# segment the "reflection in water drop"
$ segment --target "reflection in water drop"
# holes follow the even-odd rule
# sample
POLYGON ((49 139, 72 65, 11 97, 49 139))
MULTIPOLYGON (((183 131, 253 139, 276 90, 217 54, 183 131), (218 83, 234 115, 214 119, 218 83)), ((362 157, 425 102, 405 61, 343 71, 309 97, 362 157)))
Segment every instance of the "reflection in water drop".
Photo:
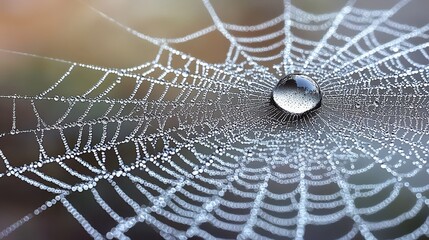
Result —
POLYGON ((280 80, 276 87, 273 90, 272 95, 272 99, 275 105, 281 109, 289 113, 298 115, 303 114, 312 110, 319 108, 321 105, 322 95, 319 87, 317 83, 311 78, 305 75, 297 74, 289 74, 280 80))

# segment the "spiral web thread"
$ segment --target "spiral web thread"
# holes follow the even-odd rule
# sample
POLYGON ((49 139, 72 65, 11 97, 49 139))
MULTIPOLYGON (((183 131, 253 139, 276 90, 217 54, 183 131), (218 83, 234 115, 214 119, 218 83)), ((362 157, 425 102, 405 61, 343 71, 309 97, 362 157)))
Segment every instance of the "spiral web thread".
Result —
MULTIPOLYGON (((285 0, 285 13, 259 25, 241 26, 222 22, 209 0, 202 0, 214 25, 178 39, 159 39, 137 32, 95 9, 97 13, 132 34, 157 46, 160 51, 152 61, 124 69, 107 68, 45 57, 41 58, 64 64, 69 69, 52 86, 35 96, 13 95, 1 97, 13 110, 11 131, 0 134, 3 138, 25 135, 38 143, 38 158, 26 163, 14 162, 1 148, 0 179, 17 178, 31 186, 52 193, 52 199, 0 232, 0 238, 6 237, 24 224, 55 205, 62 205, 94 239, 128 238, 128 232, 144 223, 153 228, 164 238, 186 238, 194 236, 205 238, 304 238, 321 229, 334 229, 343 240, 358 237, 373 239, 387 235, 404 239, 428 236, 429 175, 428 166, 429 125, 428 121, 429 77, 429 25, 419 27, 398 23, 391 18, 410 1, 399 1, 393 6, 383 10, 358 9, 351 0, 339 12, 317 15, 300 10, 285 0), (269 104, 271 91, 281 76, 294 72, 311 73, 320 85, 323 93, 323 107, 310 115, 296 119, 277 110, 269 104), (230 47, 223 64, 211 64, 173 48, 174 44, 191 41, 217 31, 229 41, 230 47), (73 74, 81 69, 99 73, 101 77, 82 93, 71 96, 56 95, 64 83, 73 80, 73 74), (31 128, 19 128, 20 115, 16 109, 21 105, 30 106, 37 123, 31 128), (44 104, 61 104, 63 113, 52 122, 38 109, 44 104), (49 155, 47 138, 63 143, 64 151, 58 155, 49 155), (133 84, 131 93, 120 98, 109 96, 125 82, 133 84), (317 40, 298 36, 295 31, 322 33, 317 40), (76 201, 92 202, 94 207, 82 210, 77 206, 76 201), (65 174, 53 177, 49 169, 53 166, 63 169, 65 174), (407 231, 393 232, 407 225, 407 231), (104 222, 102 229, 94 221, 104 222)), ((1 50, 30 57, 40 57, 32 54, 1 50)))

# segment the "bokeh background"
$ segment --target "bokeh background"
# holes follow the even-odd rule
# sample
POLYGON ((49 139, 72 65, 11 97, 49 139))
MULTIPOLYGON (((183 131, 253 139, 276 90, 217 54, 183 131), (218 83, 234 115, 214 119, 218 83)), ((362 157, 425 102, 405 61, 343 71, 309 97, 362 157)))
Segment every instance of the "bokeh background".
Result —
MULTIPOLYGON (((155 46, 126 32, 91 9, 96 8, 122 23, 148 35, 161 38, 177 38, 212 25, 212 21, 201 1, 195 0, 153 0, 137 1, 133 0, 121 1, 107 0, 91 1, 49 0, 0 0, 0 49, 9 50, 101 66, 121 68, 137 65, 152 60, 158 50, 155 46)), ((45 59, 0 51, 0 96, 23 95, 35 95, 46 89, 59 79, 67 68, 62 64, 45 59)), ((4 229, 42 204, 53 196, 13 178, 0 179, 0 229, 4 229)), ((10 235, 10 239, 64 239, 64 232, 67 239, 84 239, 89 237, 75 219, 60 206, 55 207, 27 223, 18 231, 10 235)), ((226 22, 243 25, 257 24, 271 19, 283 13, 283 2, 278 0, 219 0, 212 2, 221 19, 226 22)), ((226 52, 229 46, 228 42, 218 34, 214 34, 176 47, 181 50, 206 61, 215 63, 224 61, 226 52)), ((429 6, 427 0, 415 0, 395 17, 399 21, 418 26, 428 24, 427 10, 429 6)), ((31 159, 36 151, 31 143, 27 143, 24 139, 4 140, 0 141, 0 149, 10 149, 16 159, 31 159)), ((305 1, 292 1, 297 6, 310 12, 322 13, 336 11, 344 5, 344 1, 339 0, 305 1)), ((0 128, 2 132, 10 132, 12 113, 10 102, 0 100, 0 128)), ((82 72, 70 88, 63 89, 65 95, 73 95, 75 91, 85 85, 87 79, 93 78, 92 73, 82 72)), ((391 1, 368 1, 357 1, 362 7, 374 9, 392 5, 391 1)), ((19 114, 22 118, 33 115, 30 109, 22 109, 19 114)), ((149 228, 145 234, 155 234, 149 228)), ((56 147, 58 143, 52 142, 52 148, 56 147)))

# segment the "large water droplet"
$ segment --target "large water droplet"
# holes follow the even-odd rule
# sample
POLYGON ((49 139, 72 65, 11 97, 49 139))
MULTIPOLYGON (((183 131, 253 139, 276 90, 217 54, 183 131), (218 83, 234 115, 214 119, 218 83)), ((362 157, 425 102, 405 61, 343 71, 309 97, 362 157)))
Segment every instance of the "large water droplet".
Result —
POLYGON ((322 95, 319 86, 313 79, 308 76, 300 74, 289 74, 280 80, 276 87, 273 90, 272 95, 272 99, 275 105, 281 109, 291 114, 300 115, 315 109, 319 108, 321 105, 322 95))

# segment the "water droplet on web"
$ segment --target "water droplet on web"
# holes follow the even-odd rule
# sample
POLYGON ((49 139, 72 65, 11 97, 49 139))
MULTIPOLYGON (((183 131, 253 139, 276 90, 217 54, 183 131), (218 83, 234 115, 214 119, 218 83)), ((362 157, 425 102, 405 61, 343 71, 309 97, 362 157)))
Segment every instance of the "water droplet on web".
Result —
POLYGON ((374 101, 374 106, 377 107, 379 106, 379 101, 377 100, 374 101))
POLYGON ((399 51, 399 47, 397 46, 394 46, 390 47, 390 50, 394 52, 398 52, 399 51))
POLYGON ((105 125, 109 123, 109 119, 107 117, 103 117, 100 122, 105 125))
POLYGON ((277 85, 273 90, 272 95, 272 99, 275 105, 281 109, 289 113, 294 114, 300 115, 315 109, 319 108, 321 105, 322 96, 319 85, 311 78, 308 76, 300 74, 289 74, 280 80, 277 85))
POLYGON ((355 105, 357 109, 360 109, 361 106, 360 103, 356 103, 356 105, 355 105))
POLYGON ((190 72, 188 71, 190 70, 186 70, 182 72, 182 76, 184 77, 188 77, 190 72))

